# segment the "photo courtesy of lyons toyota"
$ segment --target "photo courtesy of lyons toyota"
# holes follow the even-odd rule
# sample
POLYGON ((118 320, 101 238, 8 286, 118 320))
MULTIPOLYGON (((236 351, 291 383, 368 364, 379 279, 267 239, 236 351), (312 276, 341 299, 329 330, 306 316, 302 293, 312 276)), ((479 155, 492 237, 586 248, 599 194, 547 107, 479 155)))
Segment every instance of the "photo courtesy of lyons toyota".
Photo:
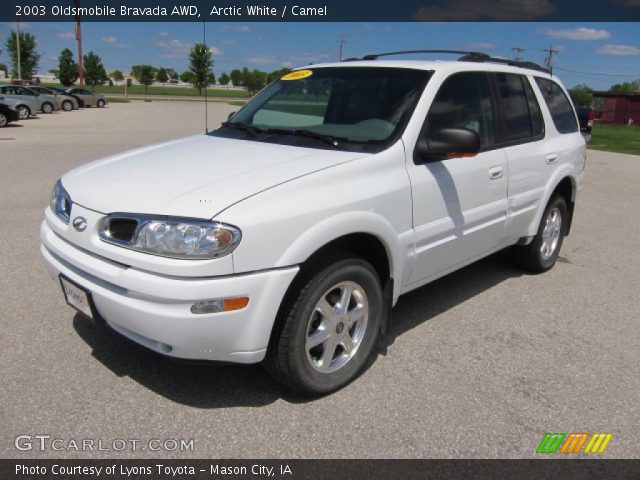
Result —
POLYGON ((272 83, 213 132, 123 153, 76 168, 57 180, 41 228, 41 252, 68 303, 88 317, 161 354, 182 359, 262 364, 277 381, 304 395, 325 395, 351 382, 374 361, 391 319, 392 308, 401 295, 506 247, 517 264, 538 274, 553 268, 572 219, 585 168, 585 145, 569 95, 556 76, 536 64, 494 58, 482 53, 438 51, 447 61, 415 60, 416 51, 374 55, 295 70, 272 83))

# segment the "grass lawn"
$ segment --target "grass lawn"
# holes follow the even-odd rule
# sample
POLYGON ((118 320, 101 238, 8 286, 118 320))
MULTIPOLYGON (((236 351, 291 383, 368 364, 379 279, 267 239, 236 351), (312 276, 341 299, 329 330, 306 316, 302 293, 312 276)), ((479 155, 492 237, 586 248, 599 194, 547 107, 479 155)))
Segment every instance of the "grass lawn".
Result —
POLYGON ((640 127, 635 126, 615 125, 601 125, 597 124, 593 127, 591 140, 588 144, 589 149, 601 150, 622 153, 640 155, 640 127))
MULTIPOLYGON (((191 87, 161 86, 149 86, 147 94, 152 95, 177 96, 189 96, 198 97, 198 90, 191 87)), ((208 96, 243 98, 247 98, 251 95, 245 90, 240 90, 220 88, 209 88, 207 91, 208 96)), ((115 85, 113 86, 103 85, 95 87, 95 93, 99 93, 107 95, 119 94, 124 95, 124 85, 115 85)), ((133 85, 127 89, 129 95, 145 95, 145 87, 141 85, 133 85)), ((59 84, 47 83, 46 86, 50 86, 62 88, 59 84)), ((84 87, 90 90, 90 87, 84 87)), ((204 91, 202 96, 204 99, 204 91)))

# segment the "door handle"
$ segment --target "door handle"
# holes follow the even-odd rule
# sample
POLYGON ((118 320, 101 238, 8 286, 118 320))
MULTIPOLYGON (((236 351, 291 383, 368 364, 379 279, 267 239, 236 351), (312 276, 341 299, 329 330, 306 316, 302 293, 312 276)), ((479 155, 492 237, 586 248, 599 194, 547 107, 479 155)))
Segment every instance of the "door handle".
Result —
POLYGON ((550 165, 553 164, 555 164, 558 160, 558 155, 556 154, 548 154, 546 158, 546 163, 550 165))
POLYGON ((489 170, 489 178, 492 180, 496 180, 502 178, 503 174, 503 168, 501 167, 494 167, 489 170))

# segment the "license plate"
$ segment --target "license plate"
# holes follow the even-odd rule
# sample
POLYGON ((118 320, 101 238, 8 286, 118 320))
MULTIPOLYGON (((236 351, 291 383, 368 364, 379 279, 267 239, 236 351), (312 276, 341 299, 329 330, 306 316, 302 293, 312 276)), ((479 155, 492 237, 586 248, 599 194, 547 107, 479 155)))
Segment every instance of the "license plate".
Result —
POLYGON ((60 275, 59 277, 65 298, 67 303, 83 314, 92 319, 94 318, 92 306, 92 301, 90 293, 64 276, 60 275))

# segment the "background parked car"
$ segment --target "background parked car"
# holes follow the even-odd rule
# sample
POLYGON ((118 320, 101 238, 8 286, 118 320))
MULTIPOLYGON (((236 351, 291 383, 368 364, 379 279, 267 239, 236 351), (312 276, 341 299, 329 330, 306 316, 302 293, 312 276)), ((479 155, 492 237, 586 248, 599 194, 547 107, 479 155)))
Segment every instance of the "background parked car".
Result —
POLYGON ((7 97, 20 98, 29 98, 27 97, 35 98, 35 107, 30 105, 29 106, 31 115, 38 111, 45 113, 51 113, 55 110, 60 110, 60 104, 57 98, 51 95, 43 95, 29 88, 16 85, 7 85, 0 87, 0 94, 7 97))
POLYGON ((71 95, 80 101, 80 106, 86 107, 95 106, 99 107, 103 107, 108 103, 104 95, 93 93, 91 91, 81 88, 73 87, 66 90, 66 93, 71 95))
POLYGON ((0 89, 0 97, 2 97, 1 101, 15 109, 19 114, 21 120, 27 119, 30 116, 35 116, 40 109, 40 104, 36 92, 34 92, 30 95, 23 95, 8 93, 14 91, 13 88, 21 88, 23 87, 3 86, 0 89))
POLYGON ((576 111, 579 121, 580 131, 584 133, 590 134, 596 118, 596 112, 589 107, 577 107, 576 111))
POLYGON ((56 97, 60 105, 60 108, 65 111, 69 111, 79 108, 79 103, 77 99, 65 93, 64 90, 55 90, 50 88, 39 86, 31 86, 30 89, 44 95, 48 95, 56 97))
POLYGON ((0 128, 7 126, 9 123, 14 122, 19 120, 19 116, 18 112, 7 105, 0 103, 0 128))

